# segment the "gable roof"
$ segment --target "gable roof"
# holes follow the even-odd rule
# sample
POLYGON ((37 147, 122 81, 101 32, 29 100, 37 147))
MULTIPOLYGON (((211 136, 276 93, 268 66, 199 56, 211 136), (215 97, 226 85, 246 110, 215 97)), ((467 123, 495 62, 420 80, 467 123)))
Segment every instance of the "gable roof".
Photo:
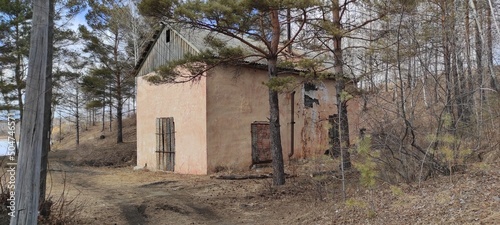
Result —
MULTIPOLYGON (((138 76, 142 76, 154 71, 154 70, 170 61, 182 59, 187 54, 196 54, 212 48, 206 43, 205 38, 211 36, 225 42, 228 47, 240 47, 249 52, 255 52, 255 50, 243 44, 237 39, 221 34, 207 30, 185 27, 176 29, 169 25, 161 22, 161 26, 155 30, 147 42, 146 41, 142 48, 142 53, 134 69, 133 75, 138 76)), ((248 65, 261 68, 267 68, 267 62, 264 58, 256 57, 248 57, 238 63, 244 65, 248 65)), ((249 39, 247 41, 257 46, 261 46, 264 44, 249 39)), ((303 70, 293 69, 290 72, 300 72, 303 70)), ((289 68, 285 70, 290 70, 289 68)))
MULTIPOLYGON (((229 47, 240 47, 249 52, 255 52, 255 50, 243 44, 239 40, 219 33, 201 29, 186 27, 175 28, 165 23, 161 23, 161 26, 154 32, 149 41, 145 43, 140 57, 134 69, 133 75, 138 76, 142 76, 154 71, 159 67, 165 65, 167 62, 181 59, 188 54, 196 54, 211 48, 206 42, 204 38, 211 36, 223 41, 229 47)), ((256 56, 246 58, 238 63, 242 65, 246 65, 263 69, 267 69, 267 60, 256 56)), ((301 59, 300 57, 315 58, 321 54, 315 53, 305 53, 300 50, 294 49, 293 54, 288 53, 286 57, 301 59), (300 56, 296 55, 300 52, 300 56)), ((291 68, 282 68, 280 69, 295 73, 304 72, 306 71, 299 68, 289 69, 291 68)), ((248 39, 247 41, 257 46, 262 46, 262 43, 248 39)), ((327 64, 331 64, 331 62, 325 62, 325 68, 328 68, 327 64)), ((287 53, 285 50, 283 53, 287 53)))
POLYGON ((149 40, 143 46, 141 55, 134 69, 134 76, 142 76, 154 71, 155 69, 169 61, 181 59, 183 57, 187 54, 195 54, 201 51, 191 43, 194 41, 190 41, 174 29, 172 29, 164 24, 162 24, 161 27, 155 30, 149 40))

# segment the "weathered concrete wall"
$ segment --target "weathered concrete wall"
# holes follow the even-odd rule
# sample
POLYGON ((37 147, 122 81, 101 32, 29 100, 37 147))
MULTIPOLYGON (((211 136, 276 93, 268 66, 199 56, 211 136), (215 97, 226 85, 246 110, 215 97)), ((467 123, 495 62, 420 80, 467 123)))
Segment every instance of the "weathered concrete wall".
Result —
POLYGON ((137 163, 139 167, 144 167, 147 163, 147 168, 151 170, 155 170, 157 165, 156 158, 156 118, 163 117, 173 117, 175 125, 175 168, 173 172, 187 174, 207 174, 207 160, 206 123, 207 119, 206 114, 206 79, 202 78, 198 81, 179 84, 173 84, 153 85, 149 83, 140 76, 137 80, 137 163))
POLYGON ((216 167, 227 167, 233 169, 243 170, 248 169, 252 162, 251 151, 251 123, 255 121, 268 121, 269 114, 268 97, 268 93, 265 87, 262 83, 267 79, 262 71, 254 69, 239 69, 224 67, 218 67, 209 72, 207 79, 207 140, 209 152, 208 157, 208 171, 214 171, 216 167))
POLYGON ((300 135, 297 143, 300 148, 297 156, 304 158, 311 157, 322 153, 329 148, 329 143, 328 130, 330 126, 328 121, 328 117, 336 113, 335 83, 329 79, 325 81, 316 83, 312 85, 303 85, 298 92, 301 96, 298 96, 300 100, 296 107, 296 113, 299 123, 297 123, 297 129, 300 135))
MULTIPOLYGON (((176 131, 175 135, 176 141, 175 172, 190 174, 203 174, 212 172, 219 168, 227 168, 239 170, 247 170, 252 163, 251 124, 256 121, 268 121, 269 113, 268 92, 267 87, 262 84, 268 80, 267 71, 251 68, 217 67, 209 72, 207 77, 195 83, 154 85, 149 84, 143 78, 138 78, 137 102, 137 128, 138 166, 142 167, 148 164, 147 169, 156 170, 156 118, 163 117, 174 117, 176 131)), ((294 137, 295 141, 293 158, 304 158, 322 154, 329 148, 328 130, 330 126, 328 120, 329 115, 336 114, 335 81, 327 80, 310 85, 298 85, 295 89, 294 102, 294 137)), ((291 147, 291 93, 283 93, 279 95, 281 133, 284 158, 287 162, 291 147)), ((353 144, 359 129, 357 122, 357 100, 351 100, 349 105, 351 142, 353 144)), ((295 80, 300 81, 298 75, 295 80)))
POLYGON ((354 97, 354 98, 348 101, 348 112, 350 143, 351 145, 355 145, 358 140, 360 132, 360 129, 364 127, 360 124, 360 112, 361 114, 360 107, 360 98, 358 97, 354 97))
MULTIPOLYGON (((243 68, 219 67, 210 72, 207 79, 207 142, 209 151, 208 156, 208 172, 214 171, 218 167, 242 170, 248 169, 252 165, 251 148, 251 123, 255 121, 268 121, 269 114, 268 89, 262 83, 268 81, 267 71, 250 68, 243 68)), ((310 157, 314 155, 321 154, 329 147, 328 130, 328 116, 336 113, 336 103, 334 82, 330 80, 316 83, 315 90, 305 90, 303 84, 295 88, 295 102, 294 113, 295 119, 294 136, 295 140, 294 149, 294 158, 310 157), (309 106, 305 107, 305 99, 308 99, 309 106)), ((279 95, 281 134, 284 157, 286 161, 290 152, 291 130, 291 95, 284 93, 279 95)), ((297 81, 302 80, 297 75, 297 81)))

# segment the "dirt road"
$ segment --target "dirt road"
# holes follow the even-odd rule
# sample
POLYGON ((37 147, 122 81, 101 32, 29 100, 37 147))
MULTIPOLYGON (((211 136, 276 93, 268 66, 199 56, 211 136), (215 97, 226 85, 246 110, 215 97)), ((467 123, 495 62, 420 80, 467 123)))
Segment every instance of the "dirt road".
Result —
MULTIPOLYGON (((348 175, 347 192, 348 200, 343 202, 340 196, 341 184, 337 178, 329 175, 311 179, 306 173, 297 171, 298 176, 287 180, 287 184, 276 189, 270 185, 270 179, 248 180, 224 180, 212 179, 208 176, 197 176, 145 171, 134 171, 131 166, 121 168, 74 166, 72 161, 67 159, 71 151, 51 152, 49 184, 55 201, 65 189, 67 200, 76 199, 67 209, 79 206, 77 224, 105 224, 131 225, 148 224, 155 225, 178 224, 415 224, 495 224, 500 218, 498 211, 500 204, 500 164, 491 164, 488 169, 472 170, 465 174, 458 174, 451 177, 438 178, 424 182, 420 187, 410 185, 394 186, 382 184, 371 190, 361 187, 356 173, 348 175)), ((310 164, 315 167, 323 164, 315 162, 310 164)), ((308 165, 300 165, 301 170, 306 170, 308 165)))
POLYGON ((67 194, 66 199, 76 198, 73 206, 81 205, 79 224, 226 224, 286 224, 298 215, 294 210, 302 208, 306 195, 301 196, 302 191, 298 188, 289 187, 282 193, 270 187, 270 179, 258 180, 218 180, 205 176, 190 176, 159 172, 139 171, 134 171, 130 168, 82 167, 72 166, 72 162, 63 160, 68 152, 60 151, 51 155, 50 175, 52 194, 62 193, 64 186, 67 194), (302 198, 297 200, 294 196, 302 198))

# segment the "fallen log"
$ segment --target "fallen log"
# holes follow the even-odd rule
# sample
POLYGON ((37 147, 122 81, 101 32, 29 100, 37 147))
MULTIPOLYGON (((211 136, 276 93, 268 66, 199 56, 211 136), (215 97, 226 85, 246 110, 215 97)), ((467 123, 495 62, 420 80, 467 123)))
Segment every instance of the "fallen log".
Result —
POLYGON ((314 177, 326 175, 335 175, 339 172, 335 170, 331 170, 333 171, 324 171, 314 172, 310 174, 310 177, 314 177))
MULTIPOLYGON (((226 175, 214 175, 209 178, 215 179, 232 180, 236 180, 255 179, 261 179, 272 178, 272 173, 268 173, 270 174, 252 174, 238 175, 234 174, 226 175)), ((286 177, 288 178, 293 177, 297 177, 294 175, 285 174, 286 177)))
POLYGON ((211 178, 216 179, 235 180, 254 179, 262 179, 271 178, 272 176, 272 174, 249 174, 247 175, 223 175, 211 176, 211 178))

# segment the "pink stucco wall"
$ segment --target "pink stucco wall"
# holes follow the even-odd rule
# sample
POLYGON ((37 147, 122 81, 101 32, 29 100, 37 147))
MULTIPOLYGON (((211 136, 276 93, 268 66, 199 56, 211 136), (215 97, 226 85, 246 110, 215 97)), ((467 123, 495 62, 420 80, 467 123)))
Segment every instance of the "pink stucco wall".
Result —
MULTIPOLYGON (((253 68, 219 67, 209 72, 207 79, 207 143, 209 151, 208 158, 208 172, 213 171, 217 168, 225 168, 235 170, 246 170, 252 165, 251 150, 251 123, 255 121, 268 121, 269 113, 268 88, 262 83, 268 80, 267 71, 253 68)), ((294 158, 300 158, 309 157, 321 154, 329 147, 328 130, 328 116, 336 113, 336 104, 334 81, 330 80, 315 83, 319 90, 308 92, 304 90, 303 85, 298 85, 295 89, 295 100, 294 115, 295 119, 294 136, 295 141, 294 148, 294 158), (319 105, 315 103, 312 108, 304 108, 304 95, 318 99, 319 105)), ((291 148, 291 97, 290 93, 283 93, 279 94, 281 137, 284 157, 286 161, 291 148)), ((296 76, 297 83, 301 81, 300 77, 296 76)))
POLYGON ((146 166, 151 170, 156 170, 156 126, 155 122, 158 117, 173 117, 175 125, 175 168, 173 172, 187 174, 207 174, 207 166, 206 111, 206 79, 202 78, 198 81, 179 84, 173 84, 153 85, 148 83, 142 76, 137 79, 137 163, 140 168, 146 166))
MULTIPOLYGON (((151 85, 141 78, 138 78, 137 103, 137 155, 138 166, 143 166, 147 163, 149 169, 156 170, 155 137, 155 119, 159 117, 174 117, 176 133, 176 161, 175 172, 189 174, 204 174, 213 172, 217 169, 248 170, 252 163, 251 150, 251 124, 255 121, 268 121, 269 113, 268 88, 262 83, 268 80, 267 70, 253 68, 221 66, 208 71, 206 78, 194 83, 151 85)), ((319 155, 329 148, 328 130, 329 126, 328 116, 336 113, 335 82, 331 80, 316 82, 317 91, 306 91, 303 85, 295 86, 294 129, 294 158, 304 158, 319 155), (317 100, 319 104, 314 103, 312 108, 305 108, 304 99, 306 95, 317 100)), ((281 134, 284 159, 288 162, 288 156, 290 152, 291 130, 291 93, 279 94, 281 134)), ((349 105, 350 118, 351 143, 353 143, 359 130, 356 117, 357 103, 354 99, 349 105)), ((295 75, 297 82, 303 79, 295 75)))

